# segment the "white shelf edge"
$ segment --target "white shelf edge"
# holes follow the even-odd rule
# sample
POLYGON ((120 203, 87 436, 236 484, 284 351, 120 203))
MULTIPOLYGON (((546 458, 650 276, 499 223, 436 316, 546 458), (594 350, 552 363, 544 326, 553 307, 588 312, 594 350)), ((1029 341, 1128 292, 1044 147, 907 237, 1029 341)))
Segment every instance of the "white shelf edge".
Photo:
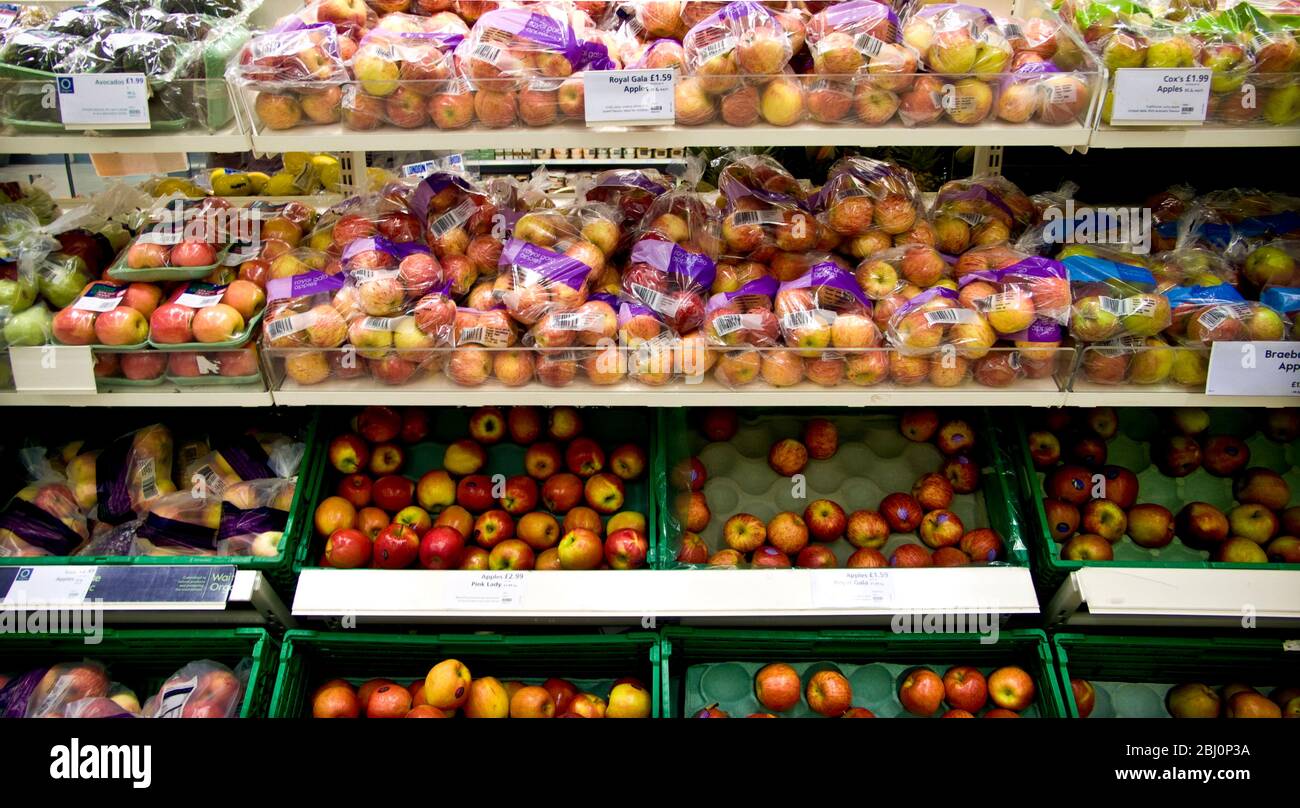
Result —
POLYGON ((169 134, 111 135, 96 136, 72 134, 56 135, 24 135, 0 136, 0 154, 123 154, 197 152, 232 153, 250 151, 251 143, 247 133, 241 132, 233 123, 222 130, 214 133, 180 132, 169 134))
POLYGON ((956 613, 1037 614, 1039 610, 1029 569, 1016 567, 968 567, 964 568, 885 570, 892 580, 893 604, 887 608, 868 608, 847 603, 842 606, 814 605, 813 588, 818 577, 835 574, 828 570, 673 570, 528 572, 518 607, 467 606, 456 603, 455 595, 475 573, 457 571, 308 569, 301 572, 291 614, 298 619, 353 619, 372 622, 613 622, 649 625, 660 620, 678 619, 699 621, 759 618, 776 622, 845 617, 882 618, 901 613, 922 614, 956 613))
POLYGON ((1048 620, 1065 625, 1147 625, 1156 624, 1220 626, 1234 623, 1243 628, 1251 619, 1300 626, 1300 573, 1291 570, 1262 568, 1257 570, 1091 566, 1071 573, 1048 605, 1048 620))
POLYGON ((1291 126, 1269 127, 1202 127, 1173 128, 1131 127, 1123 129, 1104 126, 1092 133, 1090 145, 1095 148, 1205 148, 1300 147, 1300 127, 1291 126))
POLYGON ((163 386, 159 389, 107 390, 94 393, 36 392, 0 391, 0 406, 63 406, 94 407, 105 406, 128 407, 268 407, 273 405, 272 395, 264 390, 233 390, 229 387, 215 386, 175 388, 163 386))

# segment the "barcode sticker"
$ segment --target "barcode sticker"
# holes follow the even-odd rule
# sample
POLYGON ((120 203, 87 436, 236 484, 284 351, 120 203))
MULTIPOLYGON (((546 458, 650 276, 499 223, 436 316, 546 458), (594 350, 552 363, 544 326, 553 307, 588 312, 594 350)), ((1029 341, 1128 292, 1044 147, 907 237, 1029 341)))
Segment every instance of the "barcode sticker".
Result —
POLYGON ((734 37, 727 35, 720 39, 703 46, 699 47, 695 50, 696 64, 702 64, 711 58, 728 52, 734 50, 736 43, 734 37))
POLYGON ((1007 40, 1017 40, 1023 38, 1023 32, 1020 26, 1015 23, 1006 23, 1003 27, 1003 33, 1007 40))
POLYGON ((441 237, 451 230, 468 220, 475 210, 476 206, 472 199, 466 198, 459 204, 442 215, 430 225, 430 230, 435 237, 441 237))
POLYGON ((191 483, 200 498, 222 498, 227 487, 225 481, 210 464, 206 464, 191 474, 191 483))
POLYGON ((213 284, 190 284, 182 294, 178 296, 175 302, 180 305, 192 308, 206 308, 220 303, 226 286, 213 284))
POLYGON ((579 312, 573 312, 561 312, 553 313, 549 320, 551 327, 563 331, 584 331, 583 318, 579 312))
POLYGON ((1153 313, 1156 303, 1155 299, 1151 297, 1135 297, 1125 299, 1125 315, 1143 315, 1153 313))
POLYGON ((768 210, 752 210, 738 211, 732 215, 732 221, 735 226, 740 226, 770 223, 781 223, 785 221, 782 211, 774 209, 768 210))
POLYGON ((150 457, 141 462, 140 471, 140 491, 142 500, 151 500, 159 496, 159 489, 157 483, 156 464, 154 458, 150 457))
POLYGON ((266 334, 269 340, 277 340, 307 329, 316 323, 318 316, 314 310, 268 321, 266 325, 266 334))
POLYGON ((366 330, 391 332, 396 330, 398 325, 405 317, 378 317, 370 316, 363 319, 362 324, 362 328, 366 330))
POLYGON ((947 308, 928 311, 924 313, 924 319, 928 325, 961 323, 969 319, 968 314, 973 316, 974 312, 956 308, 947 308))
POLYGON ((360 268, 351 270, 349 274, 357 283, 361 283, 399 277, 400 273, 398 269, 381 269, 360 268))
POLYGON ((1115 315, 1123 315, 1126 310, 1126 299, 1107 297, 1104 296, 1099 298, 1099 303, 1103 311, 1115 315))
POLYGON ((741 314, 728 314, 715 317, 712 322, 715 333, 719 336, 725 336, 740 330, 744 327, 741 314))
POLYGON ((494 65, 498 62, 502 53, 502 49, 489 43, 481 42, 471 50, 471 58, 487 62, 494 65))
POLYGON ((126 293, 128 288, 114 286, 102 283, 94 283, 83 295, 74 302, 72 308, 78 310, 101 312, 111 311, 119 306, 126 293))
POLYGON ((784 330, 788 330, 825 325, 834 320, 835 314, 829 311, 818 309, 803 309, 789 312, 782 317, 781 325, 784 330))
POLYGON ((875 57, 881 52, 884 42, 868 33, 864 33, 857 36, 854 40, 854 47, 860 52, 868 57, 875 57))
POLYGON ((659 313, 669 317, 675 316, 681 304, 681 300, 641 285, 633 283, 631 284, 633 293, 645 306, 659 313))
POLYGON ((486 328, 480 325, 461 329, 456 336, 456 345, 475 344, 485 344, 486 328))

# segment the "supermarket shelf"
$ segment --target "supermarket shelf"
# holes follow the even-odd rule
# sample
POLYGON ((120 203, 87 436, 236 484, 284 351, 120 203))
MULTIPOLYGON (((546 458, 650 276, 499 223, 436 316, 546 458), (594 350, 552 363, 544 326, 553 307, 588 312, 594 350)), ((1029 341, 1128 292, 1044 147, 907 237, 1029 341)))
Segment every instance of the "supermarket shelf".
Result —
POLYGON ((226 128, 214 133, 131 134, 95 135, 28 135, 0 136, 0 154, 76 154, 198 152, 216 152, 227 153, 248 151, 251 147, 249 137, 233 123, 226 128))
POLYGON ((1072 389, 1065 397, 1066 406, 1089 407, 1095 406, 1178 407, 1290 407, 1300 405, 1300 398, 1283 396, 1236 396, 1210 395, 1183 387, 1173 386, 1108 385, 1076 381, 1072 389))
MULTIPOLYGON (((111 600, 40 598, 23 599, 18 605, 0 598, 0 608, 28 610, 63 610, 76 611, 92 609, 103 614, 102 621, 107 624, 142 623, 204 624, 239 625, 291 628, 296 625, 289 611, 260 571, 240 570, 234 573, 234 579, 224 601, 193 602, 161 596, 111 600)), ((201 566, 171 567, 150 565, 99 567, 100 575, 111 571, 117 584, 129 591, 145 592, 170 571, 178 571, 189 576, 202 575, 207 569, 201 566)), ((37 568, 46 571, 85 569, 74 565, 65 568, 51 567, 37 568)))
POLYGON ((302 571, 292 607, 296 618, 382 623, 612 623, 651 626, 662 619, 705 624, 763 621, 786 624, 885 623, 895 614, 965 613, 1038 614, 1038 604, 1028 569, 1015 567, 968 567, 936 569, 812 570, 555 571, 511 573, 518 578, 510 591, 513 602, 502 604, 500 595, 479 599, 472 583, 503 574, 455 571, 310 569, 302 571), (875 575, 868 588, 842 584, 849 573, 875 575), (880 597, 883 605, 871 606, 857 599, 869 589, 880 597))
POLYGON ((711 378, 697 384, 676 383, 662 387, 651 387, 633 382, 611 385, 593 385, 580 380, 564 387, 548 387, 536 383, 518 387, 495 385, 464 387, 440 377, 399 387, 378 387, 372 380, 333 381, 317 386, 300 386, 288 381, 272 394, 277 405, 362 405, 374 403, 378 395, 389 404, 467 406, 529 404, 541 406, 576 405, 676 407, 695 406, 909 406, 949 404, 955 406, 1062 406, 1065 395, 1049 380, 1041 386, 1022 385, 1012 388, 989 388, 972 384, 958 388, 859 386, 845 384, 828 388, 806 382, 786 389, 758 385, 732 389, 711 378))
POLYGON ((1047 607, 1048 623, 1075 626, 1098 626, 1281 627, 1294 628, 1300 624, 1300 574, 1289 570, 1226 570, 1106 567, 1088 567, 1070 574, 1047 607))
POLYGON ((1090 145, 1097 148, 1192 148, 1215 147, 1233 148, 1250 147, 1300 147, 1300 127, 1192 127, 1178 128, 1118 127, 1102 126, 1092 133, 1090 145))
POLYGON ((95 393, 39 392, 0 391, 0 407, 7 406, 170 407, 267 407, 273 404, 272 394, 261 388, 234 388, 227 386, 188 387, 183 390, 162 385, 158 388, 103 390, 95 393))
POLYGON ((500 168, 505 169, 541 167, 581 167, 602 166, 617 167, 621 166, 634 167, 645 167, 679 165, 687 163, 685 158, 627 158, 555 159, 534 158, 530 159, 506 159, 464 160, 464 166, 472 168, 500 168))
POLYGON ((972 127, 947 126, 907 127, 897 123, 879 127, 799 125, 784 128, 767 126, 740 127, 720 126, 678 127, 587 127, 576 123, 539 128, 467 129, 460 130, 386 129, 364 132, 348 130, 339 124, 252 133, 253 150, 262 153, 275 153, 300 149, 305 141, 322 151, 463 150, 482 148, 486 143, 498 149, 557 147, 642 147, 663 148, 754 146, 791 146, 850 145, 866 147, 905 144, 919 146, 1036 146, 1087 147, 1091 131, 1082 126, 1051 126, 992 122, 972 127))

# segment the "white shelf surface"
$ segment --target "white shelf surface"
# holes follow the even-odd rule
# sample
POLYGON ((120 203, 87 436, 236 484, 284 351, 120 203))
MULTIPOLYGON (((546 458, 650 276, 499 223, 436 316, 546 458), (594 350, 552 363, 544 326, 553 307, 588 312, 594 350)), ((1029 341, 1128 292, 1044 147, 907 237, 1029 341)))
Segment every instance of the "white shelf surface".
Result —
POLYGON ((673 570, 525 572, 515 604, 487 605, 466 601, 471 582, 485 573, 459 571, 306 569, 300 574, 292 614, 300 620, 317 619, 380 623, 572 623, 653 625, 665 619, 701 624, 764 621, 789 624, 887 622, 895 614, 994 613, 1000 616, 1039 613, 1029 569, 1014 567, 967 567, 955 568, 870 570, 887 574, 888 604, 871 607, 829 594, 833 579, 843 573, 864 570, 673 570))
POLYGON ((300 150, 307 144, 321 151, 458 150, 478 149, 488 145, 497 149, 564 147, 649 147, 653 148, 763 146, 883 146, 904 144, 918 146, 1036 146, 1087 147, 1091 132, 1081 125, 1057 126, 988 122, 972 127, 949 125, 906 127, 896 123, 878 127, 805 123, 787 127, 768 126, 734 127, 724 125, 644 127, 586 126, 574 122, 538 128, 516 127, 497 129, 471 128, 455 130, 385 128, 366 132, 351 131, 338 124, 252 133, 253 149, 261 154, 300 150))
POLYGON ((1276 396, 1254 396, 1208 395, 1202 392, 1179 386, 1108 385, 1076 380, 1072 389, 1065 397, 1067 406, 1089 407, 1095 406, 1180 407, 1288 407, 1300 406, 1300 397, 1276 396))
POLYGON ((1090 145, 1096 148, 1193 148, 1214 147, 1233 148, 1256 147, 1300 147, 1300 127, 1292 126, 1227 127, 1223 126, 1199 126, 1175 128, 1147 127, 1143 126, 1117 127, 1103 125, 1092 134, 1090 145))
POLYGON ((1300 572, 1278 569, 1239 570, 1180 568, 1131 568, 1096 565, 1073 572, 1047 606, 1047 623, 1080 626, 1178 625, 1246 628, 1257 627, 1300 627, 1300 572))
POLYGON ((331 381, 320 385, 302 386, 289 382, 272 394, 277 405, 361 405, 374 403, 378 395, 389 404, 461 405, 469 406, 517 404, 680 407, 685 406, 914 406, 949 402, 953 405, 1018 406, 1062 406, 1065 397, 1051 380, 1008 388, 990 388, 972 384, 957 388, 872 386, 862 387, 846 383, 828 388, 807 382, 783 389, 759 384, 733 389, 709 378, 698 384, 675 383, 658 388, 629 381, 613 385, 593 385, 580 379, 567 386, 553 388, 537 383, 514 388, 491 383, 476 387, 463 387, 441 377, 397 387, 382 387, 368 379, 331 381))
MULTIPOLYGON (((72 133, 52 135, 24 134, 0 137, 0 154, 77 154, 207 152, 230 153, 250 151, 251 147, 249 136, 233 123, 215 133, 183 132, 163 134, 145 134, 85 135, 72 133)), ((309 143, 298 141, 297 150, 306 147, 309 143)))
POLYGON ((0 392, 0 406, 151 407, 269 407, 274 403, 271 394, 259 386, 195 386, 182 389, 164 384, 156 388, 123 388, 80 393, 58 392, 26 392, 8 391, 0 392))

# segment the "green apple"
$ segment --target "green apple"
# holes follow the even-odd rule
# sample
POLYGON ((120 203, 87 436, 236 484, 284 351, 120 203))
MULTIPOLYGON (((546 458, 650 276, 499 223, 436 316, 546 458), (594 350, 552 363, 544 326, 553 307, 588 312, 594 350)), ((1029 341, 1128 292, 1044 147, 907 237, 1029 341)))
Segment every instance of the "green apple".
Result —
POLYGON ((36 284, 24 278, 0 280, 0 307, 7 307, 11 313, 18 313, 30 307, 35 301, 37 291, 36 284))
POLYGON ((1263 116, 1272 125, 1287 125, 1300 119, 1300 85, 1292 85, 1268 91, 1265 96, 1262 105, 1263 116))
POLYGON ((1145 55, 1145 67, 1150 68, 1180 68, 1191 67, 1195 62, 1195 48, 1187 37, 1173 36, 1168 38, 1159 40, 1150 44, 1145 55))
POLYGON ((1279 247, 1265 245, 1254 250, 1247 258, 1245 264, 1245 274, 1252 284, 1261 287, 1266 285, 1289 286, 1296 272, 1296 261, 1288 252, 1279 247))
POLYGON ((41 269, 39 276, 39 289, 42 296, 53 306, 58 309, 65 308, 78 298, 82 289, 91 281, 84 260, 78 257, 64 256, 60 259, 48 262, 41 269))
POLYGON ((52 319, 51 311, 42 304, 27 309, 11 317, 3 326, 4 341, 11 346, 35 346, 47 344, 51 333, 52 319))

